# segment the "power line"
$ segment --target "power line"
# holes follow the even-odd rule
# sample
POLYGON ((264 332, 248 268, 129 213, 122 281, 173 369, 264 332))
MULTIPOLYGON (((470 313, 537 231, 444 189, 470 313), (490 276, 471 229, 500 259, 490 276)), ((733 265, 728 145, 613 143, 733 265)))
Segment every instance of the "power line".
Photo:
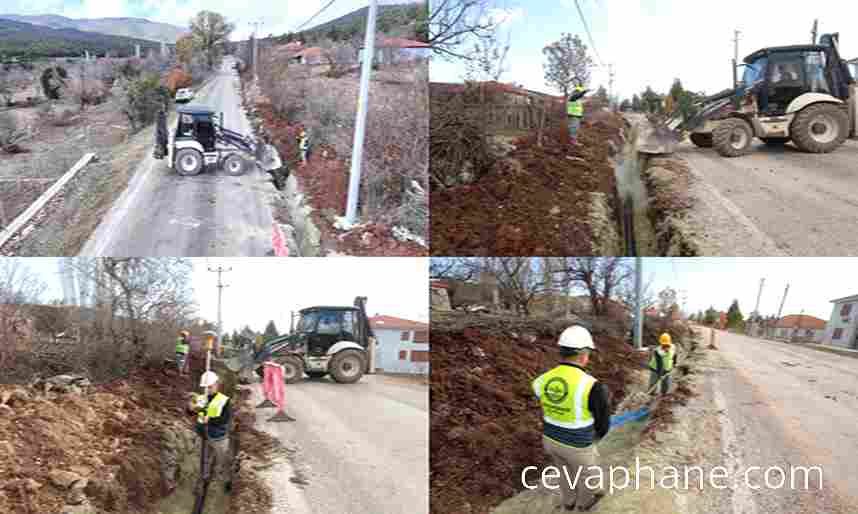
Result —
POLYGON ((604 64, 598 52, 593 38, 588 25, 585 17, 581 8, 578 0, 573 0, 585 29, 594 52, 601 67, 604 67, 604 64))
POLYGON ((297 32, 312 21, 333 4, 335 0, 331 0, 326 4, 317 12, 306 21, 295 29, 293 32, 297 32))

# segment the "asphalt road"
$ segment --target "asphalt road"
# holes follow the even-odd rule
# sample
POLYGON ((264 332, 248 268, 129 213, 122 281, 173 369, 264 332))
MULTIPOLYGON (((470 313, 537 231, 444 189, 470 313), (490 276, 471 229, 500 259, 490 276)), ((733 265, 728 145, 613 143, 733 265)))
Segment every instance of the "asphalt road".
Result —
MULTIPOLYGON (((786 471, 787 484, 781 489, 765 488, 761 472, 753 471, 751 477, 755 484, 764 486, 757 490, 739 486, 732 491, 732 502, 721 502, 719 512, 732 514, 773 512, 842 514, 854 512, 858 499, 858 484, 854 479, 858 474, 858 439, 854 436, 858 421, 858 359, 782 343, 717 332, 718 355, 725 365, 713 376, 714 404, 721 418, 722 451, 728 468, 746 469, 750 466, 760 466, 764 470, 772 465, 786 471), (811 491, 789 488, 790 466, 820 466, 823 470, 821 489, 818 480, 810 479, 811 491)), ((776 483, 781 477, 773 470, 771 480, 776 483)), ((803 488, 803 478, 797 474, 799 483, 803 488)))
MULTIPOLYGON (((127 189, 115 203, 80 252, 84 256, 263 256, 270 252, 273 222, 269 202, 276 192, 265 173, 254 166, 243 176, 233 178, 221 170, 207 170, 194 177, 181 177, 162 160, 155 160, 150 153, 139 165, 127 189)), ((239 78, 231 68, 232 60, 226 57, 222 69, 197 95, 192 103, 206 105, 224 114, 224 127, 247 134, 251 129, 240 105, 239 78)))
MULTIPOLYGON (((285 386, 286 411, 296 422, 274 423, 265 421, 274 410, 257 410, 257 426, 274 436, 294 452, 291 462, 278 465, 265 475, 272 487, 274 498, 273 514, 323 514, 338 513, 361 514, 428 514, 429 442, 428 386, 414 383, 408 379, 378 375, 365 376, 355 385, 336 384, 329 379, 311 380, 285 386), (289 479, 303 477, 307 485, 297 485, 289 479)), ((254 385, 254 401, 261 401, 260 385, 254 385)))
POLYGON ((750 154, 736 158, 722 158, 713 149, 700 149, 687 142, 679 146, 676 155, 685 159, 697 175, 729 201, 763 234, 785 254, 799 256, 835 256, 858 255, 858 232, 837 228, 854 226, 858 218, 858 140, 848 140, 843 146, 829 154, 810 154, 800 152, 790 144, 781 149, 774 149, 758 143, 750 154))

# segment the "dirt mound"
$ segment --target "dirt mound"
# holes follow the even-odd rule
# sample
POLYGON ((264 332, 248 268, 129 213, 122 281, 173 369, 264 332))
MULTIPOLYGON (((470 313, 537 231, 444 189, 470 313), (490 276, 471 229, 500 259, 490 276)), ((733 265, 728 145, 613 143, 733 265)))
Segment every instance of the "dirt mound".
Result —
MULTIPOLYGON (((459 328, 462 324, 448 323, 436 324, 433 318, 431 366, 433 370, 431 389, 431 509, 434 514, 457 513, 484 513, 503 499, 514 494, 520 489, 520 472, 526 465, 544 465, 541 437, 541 410, 531 390, 531 380, 557 364, 555 327, 546 322, 545 330, 524 325, 521 330, 504 323, 491 324, 481 318, 474 328, 459 328)), ((600 350, 591 361, 591 373, 608 386, 614 407, 623 397, 630 371, 641 366, 641 358, 624 341, 600 331, 594 331, 594 338, 600 350)))
POLYGON ((189 386, 175 375, 160 369, 143 369, 127 378, 88 388, 80 392, 44 392, 31 388, 0 385, 0 394, 11 395, 0 417, 0 440, 8 457, 0 460, 0 512, 45 513, 59 512, 73 494, 75 481, 86 486, 85 492, 94 506, 109 512, 141 512, 162 494, 159 467, 161 442, 158 427, 174 423, 183 417, 184 392, 189 386), (56 478, 71 473, 63 483, 56 478))
POLYGON ((515 142, 516 149, 475 183, 448 188, 433 188, 430 200, 432 207, 432 253, 436 255, 588 255, 592 253, 594 232, 589 224, 592 192, 606 194, 612 209, 616 211, 616 189, 613 169, 608 157, 616 152, 621 139, 622 121, 617 115, 605 113, 604 119, 583 122, 579 134, 580 145, 575 147, 568 145, 565 128, 546 134, 542 146, 537 145, 537 135, 531 134, 515 142))

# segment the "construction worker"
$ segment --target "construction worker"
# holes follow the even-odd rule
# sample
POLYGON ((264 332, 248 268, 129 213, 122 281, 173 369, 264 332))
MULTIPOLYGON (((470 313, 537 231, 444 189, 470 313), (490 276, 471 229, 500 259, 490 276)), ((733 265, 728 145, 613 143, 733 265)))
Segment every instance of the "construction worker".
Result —
POLYGON ((661 378, 660 389, 661 396, 668 393, 671 383, 671 377, 669 374, 675 366, 677 357, 670 334, 664 332, 659 339, 659 348, 652 350, 648 366, 651 372, 649 389, 651 390, 661 378))
POLYGON ((175 347, 177 368, 181 376, 187 374, 189 364, 188 357, 190 350, 190 332, 183 330, 179 332, 175 347))
POLYGON ((214 462, 211 468, 211 477, 215 479, 220 478, 224 480, 226 492, 230 492, 232 487, 230 474, 231 459, 229 448, 229 436, 228 431, 232 413, 231 409, 230 398, 219 391, 220 387, 218 375, 211 371, 205 371, 201 377, 200 386, 205 388, 206 393, 197 396, 194 405, 197 416, 196 431, 199 435, 207 438, 214 462))
POLYGON ((581 98, 589 92, 580 84, 575 86, 574 90, 567 100, 567 119, 570 142, 573 145, 577 145, 577 133, 584 113, 581 98))
POLYGON ((306 164, 308 160, 309 156, 309 138, 307 134, 305 129, 302 128, 298 136, 299 148, 301 156, 302 163, 306 164))
POLYGON ((559 365, 536 378, 532 383, 532 387, 543 408, 543 445, 546 453, 558 467, 563 467, 570 476, 580 476, 579 480, 571 484, 565 480, 560 480, 562 507, 568 511, 578 509, 584 511, 592 510, 605 494, 602 489, 590 489, 586 483, 588 477, 597 474, 599 455, 595 444, 609 432, 610 421, 608 389, 585 371, 591 352, 596 351, 591 334, 585 327, 574 325, 564 330, 558 341, 561 359, 559 365))

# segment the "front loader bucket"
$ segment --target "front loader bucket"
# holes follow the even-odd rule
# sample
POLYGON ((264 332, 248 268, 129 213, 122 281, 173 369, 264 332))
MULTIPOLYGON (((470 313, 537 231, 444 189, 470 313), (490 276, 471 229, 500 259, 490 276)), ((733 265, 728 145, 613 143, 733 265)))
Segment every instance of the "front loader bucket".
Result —
POLYGON ((638 137, 637 148, 638 152, 649 154, 670 154, 674 152, 678 143, 682 140, 682 136, 681 132, 671 129, 668 125, 654 121, 648 120, 642 120, 639 125, 638 130, 638 137))

